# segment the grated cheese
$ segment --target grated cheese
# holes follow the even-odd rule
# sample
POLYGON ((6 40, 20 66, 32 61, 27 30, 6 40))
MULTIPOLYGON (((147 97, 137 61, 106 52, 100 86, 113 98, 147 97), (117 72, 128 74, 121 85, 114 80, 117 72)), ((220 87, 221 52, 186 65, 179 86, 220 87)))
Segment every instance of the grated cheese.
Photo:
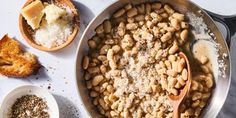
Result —
POLYGON ((69 37, 72 32, 72 18, 73 16, 71 12, 67 9, 66 10, 61 8, 57 7, 56 8, 51 6, 50 8, 46 9, 44 9, 44 11, 46 15, 46 19, 43 19, 40 28, 37 30, 36 31, 34 38, 36 43, 45 47, 50 48, 56 47, 61 45, 66 42, 67 38, 69 37), (51 13, 57 13, 59 14, 54 14, 52 17, 51 13))

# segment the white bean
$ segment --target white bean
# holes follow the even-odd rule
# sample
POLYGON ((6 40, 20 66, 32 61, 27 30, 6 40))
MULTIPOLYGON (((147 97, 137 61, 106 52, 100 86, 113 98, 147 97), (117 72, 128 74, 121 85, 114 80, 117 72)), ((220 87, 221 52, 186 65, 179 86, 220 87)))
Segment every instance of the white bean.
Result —
POLYGON ((169 32, 168 32, 162 36, 161 39, 162 42, 166 42, 172 38, 172 34, 169 32))
POLYGON ((86 69, 88 68, 89 62, 89 57, 88 56, 84 56, 82 64, 83 65, 83 69, 87 70, 86 69))
POLYGON ((138 14, 138 12, 136 8, 134 8, 130 9, 127 13, 128 18, 129 17, 132 17, 138 14))
POLYGON ((173 54, 177 52, 179 48, 177 44, 175 44, 169 49, 168 53, 169 51, 169 54, 173 54))
POLYGON ((120 10, 114 13, 113 16, 115 18, 117 18, 121 16, 125 13, 125 9, 120 9, 120 10))
POLYGON ((181 74, 184 81, 185 79, 185 82, 188 78, 188 74, 187 69, 184 68, 181 74))
POLYGON ((177 12, 173 13, 173 15, 172 16, 176 19, 180 21, 183 21, 184 19, 184 14, 176 13, 177 12))
POLYGON ((111 31, 111 26, 112 28, 111 23, 109 20, 105 20, 103 25, 105 33, 110 33, 111 31))
POLYGON ((179 73, 182 72, 183 68, 184 70, 185 64, 186 64, 184 59, 182 57, 178 63, 178 71, 179 73))
POLYGON ((92 85, 95 86, 97 86, 103 79, 104 81, 104 77, 102 75, 98 75, 94 77, 92 81, 92 85))
POLYGON ((186 41, 188 37, 188 31, 189 30, 185 29, 180 33, 180 38, 184 41, 186 41))

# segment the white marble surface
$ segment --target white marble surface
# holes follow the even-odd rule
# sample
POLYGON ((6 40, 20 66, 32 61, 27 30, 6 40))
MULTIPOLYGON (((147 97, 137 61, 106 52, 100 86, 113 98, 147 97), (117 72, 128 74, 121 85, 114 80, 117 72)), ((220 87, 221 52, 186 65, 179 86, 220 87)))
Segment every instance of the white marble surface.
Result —
MULTIPOLYGON (((81 30, 79 34, 75 40, 71 45, 64 49, 57 52, 51 53, 44 52, 34 49, 28 45, 20 34, 18 26, 18 18, 19 12, 25 0, 9 0, 1 2, 0 7, 0 37, 7 33, 22 43, 23 47, 28 51, 32 52, 38 56, 39 60, 44 67, 40 69, 39 75, 34 75, 24 79, 17 79, 2 77, 0 77, 0 103, 6 94, 13 89, 18 86, 26 84, 31 84, 42 87, 48 89, 48 86, 52 87, 49 90, 55 97, 59 105, 61 118, 75 118, 80 117, 86 118, 87 114, 81 106, 81 101, 79 101, 75 82, 75 56, 76 50, 80 36, 83 31, 91 19, 103 9, 107 6, 113 2, 113 0, 74 0, 75 3, 80 12, 81 18, 81 30)), ((211 4, 206 2, 205 0, 192 0, 194 1, 210 10, 217 12, 222 11, 219 13, 227 15, 231 10, 231 14, 236 13, 236 8, 231 6, 231 4, 226 4, 230 6, 225 8, 230 8, 230 10, 221 8, 221 7, 216 7, 216 4, 219 6, 221 5, 218 0, 218 3, 211 4)), ((226 104, 219 117, 225 118, 229 118, 235 116, 236 114, 232 109, 230 110, 231 105, 236 105, 231 102, 236 100, 235 94, 232 91, 230 95, 226 104), (234 96, 232 98, 231 94, 234 96)), ((228 1, 236 3, 236 1, 230 0, 225 0, 228 1)), ((235 90, 235 85, 232 89, 235 90)), ((208 0, 212 2, 214 0, 208 0)), ((234 85, 236 83, 233 81, 234 85)))

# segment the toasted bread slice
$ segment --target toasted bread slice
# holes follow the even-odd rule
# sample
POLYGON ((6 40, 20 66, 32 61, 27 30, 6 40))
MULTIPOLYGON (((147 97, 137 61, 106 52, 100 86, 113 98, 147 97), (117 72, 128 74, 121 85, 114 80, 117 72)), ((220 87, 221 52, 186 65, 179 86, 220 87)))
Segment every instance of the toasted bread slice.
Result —
POLYGON ((6 34, 0 42, 0 74, 10 77, 26 77, 32 74, 38 70, 40 66, 39 64, 36 56, 32 54, 27 52, 25 53, 21 50, 20 45, 18 42, 13 39, 9 38, 6 34))
POLYGON ((12 39, 6 34, 7 35, 3 35, 5 36, 0 40, 0 54, 18 54, 22 53, 22 51, 20 47, 20 44, 16 41, 12 39))
POLYGON ((35 56, 31 54, 26 54, 24 55, 2 55, 1 59, 0 57, 0 62, 5 62, 1 64, 0 65, 0 73, 3 75, 10 77, 26 77, 34 73, 39 67, 39 65, 35 56))

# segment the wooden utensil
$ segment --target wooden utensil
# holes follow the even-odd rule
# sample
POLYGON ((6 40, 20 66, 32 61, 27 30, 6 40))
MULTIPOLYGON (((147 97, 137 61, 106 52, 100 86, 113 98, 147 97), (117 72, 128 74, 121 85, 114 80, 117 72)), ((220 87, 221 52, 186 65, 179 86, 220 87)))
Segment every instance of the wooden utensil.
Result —
POLYGON ((182 52, 180 52, 179 55, 181 58, 184 58, 186 63, 188 74, 187 76, 188 78, 184 87, 180 92, 179 95, 172 95, 174 94, 169 95, 169 99, 173 107, 173 116, 174 114, 173 118, 178 118, 180 117, 179 108, 181 104, 184 100, 188 93, 190 89, 191 83, 191 71, 189 62, 187 56, 182 52))

